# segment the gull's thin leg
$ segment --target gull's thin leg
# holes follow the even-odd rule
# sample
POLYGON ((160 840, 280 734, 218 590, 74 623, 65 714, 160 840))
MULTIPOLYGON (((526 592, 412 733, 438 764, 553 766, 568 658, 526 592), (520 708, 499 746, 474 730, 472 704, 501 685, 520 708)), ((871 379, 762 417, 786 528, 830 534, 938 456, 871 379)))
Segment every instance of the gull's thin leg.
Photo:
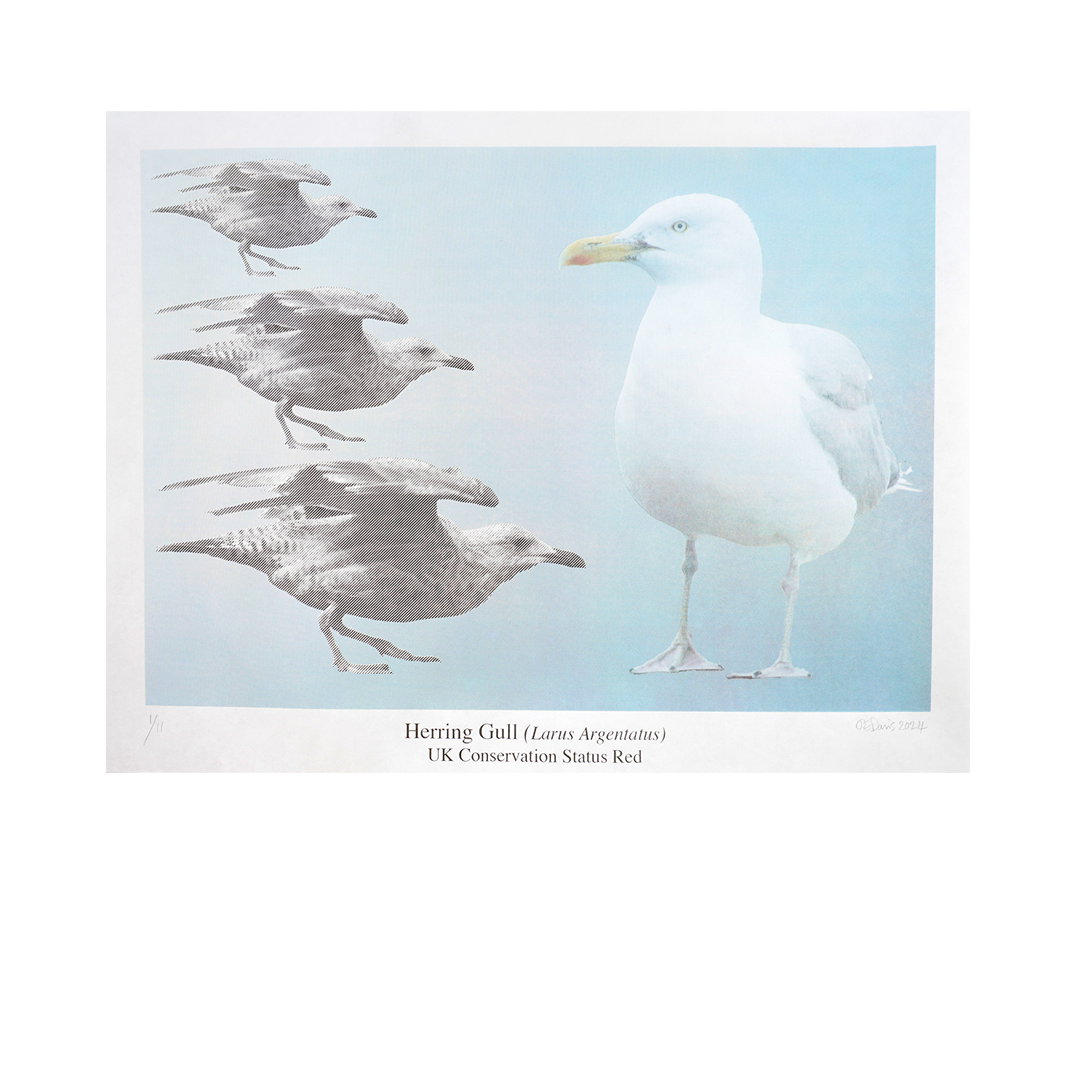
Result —
POLYGON ((796 551, 792 548, 789 568, 781 583, 781 587, 786 597, 786 604, 782 642, 778 658, 770 667, 750 673, 732 674, 727 678, 750 678, 810 677, 810 673, 806 670, 794 667, 791 662, 790 645, 795 601, 799 590, 799 574, 800 560, 796 551))
MULTIPOLYGON (((247 251, 250 256, 265 262, 269 265, 280 269, 299 270, 299 266, 291 266, 281 263, 274 259, 265 255, 258 253, 251 249, 249 240, 247 247, 247 251)), ((273 276, 272 274, 267 276, 273 276)))
POLYGON ((255 256, 255 253, 250 250, 250 241, 244 241, 238 247, 238 251, 244 264, 246 272, 250 276, 274 276, 272 271, 254 271, 248 261, 248 255, 255 256))
POLYGON ((327 450, 328 446, 324 443, 308 444, 297 442, 286 423, 287 418, 294 419, 301 423, 295 416, 291 416, 291 402, 283 397, 277 404, 275 412, 279 422, 285 434, 288 448, 293 449, 327 450))
POLYGON ((380 655, 388 655, 405 661, 424 662, 440 662, 438 657, 430 656, 415 656, 398 648, 386 640, 365 635, 354 630, 343 623, 340 611, 335 618, 328 623, 333 630, 343 635, 370 645, 377 650, 380 655))
POLYGON ((325 425, 296 415, 293 410, 293 403, 288 401, 283 414, 285 419, 308 427, 325 436, 345 441, 352 441, 361 442, 366 440, 362 437, 355 437, 344 435, 325 425))
POLYGON ((721 671, 722 667, 703 658, 694 648, 688 628, 688 609, 692 578, 697 568, 695 538, 687 537, 682 569, 684 582, 682 597, 679 629, 671 645, 659 655, 643 664, 631 669, 634 674, 679 672, 686 671, 721 671))
POLYGON ((332 630, 335 619, 340 623, 341 616, 336 604, 320 614, 319 625, 330 646, 334 659, 335 668, 342 672, 373 674, 390 673, 390 669, 387 664, 359 665, 349 663, 342 654, 333 636, 332 630))

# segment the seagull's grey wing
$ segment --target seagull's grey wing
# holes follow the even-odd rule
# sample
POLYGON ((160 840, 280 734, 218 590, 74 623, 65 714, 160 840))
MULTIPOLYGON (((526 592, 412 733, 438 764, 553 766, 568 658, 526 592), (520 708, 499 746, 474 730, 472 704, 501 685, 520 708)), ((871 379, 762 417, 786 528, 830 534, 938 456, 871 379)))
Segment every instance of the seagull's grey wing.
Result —
POLYGON ((276 496, 219 510, 215 514, 263 507, 270 517, 285 520, 298 546, 289 559, 302 561, 320 573, 320 585, 349 599, 349 612, 397 622, 456 614, 482 603, 484 594, 461 584, 466 560, 462 530, 437 514, 439 498, 495 506, 498 500, 491 489, 453 467, 440 469, 415 459, 381 458, 367 460, 297 465, 222 474, 168 485, 171 489, 214 481, 243 486, 268 486, 278 491, 276 496))
POLYGON ((264 159, 266 160, 228 163, 184 169, 157 175, 154 179, 168 178, 179 175, 208 178, 208 183, 181 189, 186 192, 204 188, 250 190, 280 187, 299 191, 299 183, 304 182, 329 185, 331 180, 322 172, 309 166, 282 159, 264 159))
POLYGON ((289 290, 279 292, 239 295, 204 300, 168 307, 160 310, 158 314, 194 308, 222 311, 244 312, 235 318, 196 327, 197 332, 224 327, 263 326, 279 326, 294 330, 301 328, 300 314, 303 310, 305 301, 315 303, 313 293, 308 290, 289 290))
POLYGON ((310 467, 306 465, 287 465, 219 474, 170 483, 161 489, 164 491, 216 482, 237 486, 268 487, 272 488, 289 481, 297 472, 310 467))
POLYGON ((880 500, 897 470, 896 459, 885 443, 870 387, 871 373, 860 352, 852 342, 836 332, 812 326, 791 325, 792 344, 799 357, 808 392, 803 396, 803 411, 812 432, 835 461, 842 484, 856 499, 859 513, 871 508, 880 500))
POLYGON ((306 164, 302 165, 285 159, 267 159, 259 161, 251 161, 242 163, 238 166, 249 178, 261 183, 269 181, 279 181, 315 183, 324 186, 328 185, 332 182, 324 173, 306 164))
POLYGON ((381 300, 378 294, 362 294, 353 290, 338 288, 316 287, 309 291, 322 306, 359 318, 368 318, 400 324, 408 323, 408 315, 391 302, 381 300))
POLYGON ((159 310, 158 314, 195 308, 224 311, 229 310, 241 310, 248 311, 259 299, 267 294, 257 293, 213 298, 170 306, 159 310))
POLYGON ((198 327, 198 331, 228 327, 241 327, 255 325, 269 326, 274 325, 297 329, 327 324, 340 317, 359 323, 364 317, 397 323, 407 323, 408 317, 400 308, 379 298, 377 294, 363 294, 347 289, 318 287, 307 290, 299 289, 216 298, 163 308, 159 313, 195 308, 243 312, 235 318, 198 327))
POLYGON ((429 499, 434 503, 441 498, 493 507, 499 503, 495 493, 480 481, 467 476, 455 467, 439 468, 415 459, 397 458, 376 458, 365 461, 349 461, 283 466, 214 475, 170 484, 164 490, 215 482, 233 485, 273 488, 277 494, 268 498, 214 511, 219 514, 245 509, 296 506, 326 507, 347 514, 375 504, 383 493, 390 492, 396 500, 408 502, 411 497, 429 499))
POLYGON ((316 332, 335 328, 347 334, 362 330, 362 319, 369 318, 402 324, 408 321, 407 315, 394 304, 381 300, 376 293, 366 295, 347 289, 319 287, 308 290, 289 290, 265 295, 262 300, 251 307, 246 317, 214 324, 198 329, 207 329, 230 325, 240 327, 254 323, 273 324, 316 332))
POLYGON ((156 175, 153 179, 169 178, 180 175, 194 177, 212 177, 216 179, 224 172, 237 169, 237 163, 225 163, 214 165, 204 166, 178 170, 156 175))

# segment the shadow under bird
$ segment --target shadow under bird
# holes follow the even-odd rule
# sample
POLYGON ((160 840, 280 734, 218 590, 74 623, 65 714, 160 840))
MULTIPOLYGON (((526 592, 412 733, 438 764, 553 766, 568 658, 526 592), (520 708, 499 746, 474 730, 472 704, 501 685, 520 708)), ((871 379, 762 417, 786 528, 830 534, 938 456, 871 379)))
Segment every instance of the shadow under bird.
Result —
POLYGON ((652 206, 621 232, 577 241, 562 252, 562 266, 626 261, 643 268, 657 285, 637 333, 615 416, 617 449, 623 478, 634 497, 649 514, 685 534, 680 625, 671 647, 631 671, 638 674, 722 669, 696 652, 688 628, 688 606, 699 535, 713 535, 745 546, 787 545, 791 555, 781 586, 787 601, 778 660, 768 667, 728 678, 806 677, 810 673, 791 664, 790 642, 801 565, 834 549, 846 538, 857 515, 874 507, 885 493, 914 489, 884 440, 870 389, 871 372, 855 345, 837 332, 813 326, 783 323, 761 315, 762 255, 752 221, 732 200, 699 193, 673 198, 652 206))
POLYGON ((248 276, 274 276, 272 271, 254 271, 248 260, 249 255, 279 269, 298 270, 252 250, 252 244, 273 249, 310 245, 321 239, 337 224, 357 216, 375 218, 375 211, 360 207, 339 196, 310 199, 300 191, 300 183, 330 185, 330 179, 318 169, 281 159, 269 159, 198 167, 160 174, 153 179, 183 176, 208 178, 208 182, 181 189, 182 193, 205 189, 207 195, 187 203, 155 208, 154 213, 175 213, 205 221, 212 229, 238 243, 238 250, 248 276))
POLYGON ((518 526, 503 523, 464 531, 438 513, 438 500, 446 499, 492 507, 499 502, 491 488, 453 468, 439 468, 415 459, 379 458, 369 460, 285 466, 216 475, 167 485, 166 490, 213 482, 273 489, 274 495, 217 510, 215 515, 260 508, 271 522, 213 538, 165 545, 162 552, 194 552, 242 563, 266 574, 272 584, 321 612, 319 623, 339 672, 389 673, 388 664, 358 665, 345 660, 333 633, 368 644, 382 655, 409 661, 436 662, 438 657, 412 655, 383 639, 363 634, 343 624, 344 615, 398 623, 464 614, 486 601, 499 585, 542 562, 584 568, 585 562, 575 553, 553 548, 518 526))
POLYGON ((230 327, 238 332, 238 337, 202 347, 163 354, 156 359, 188 361, 231 373, 246 387, 277 404, 276 414, 290 449, 327 449, 327 443, 297 443, 286 421, 309 427, 325 437, 362 443, 363 437, 344 435, 325 425, 294 414, 294 406, 335 412, 380 406, 396 398, 411 382, 441 366, 473 371, 470 361, 445 353, 421 338, 405 338, 385 343, 364 333, 364 318, 401 324, 409 321, 404 311, 373 294, 365 295, 349 289, 319 288, 203 300, 162 309, 160 313, 197 308, 234 312, 234 317, 196 328, 201 331, 230 327))

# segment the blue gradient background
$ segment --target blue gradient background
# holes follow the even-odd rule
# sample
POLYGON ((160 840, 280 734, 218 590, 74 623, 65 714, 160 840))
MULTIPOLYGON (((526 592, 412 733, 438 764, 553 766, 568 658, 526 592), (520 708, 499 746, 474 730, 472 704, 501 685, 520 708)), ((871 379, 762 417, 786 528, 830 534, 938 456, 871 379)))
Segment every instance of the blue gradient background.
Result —
MULTIPOLYGON (((934 149, 332 149, 266 148, 143 153, 146 539, 146 680, 148 705, 390 708, 879 711, 925 710, 930 706, 930 646, 934 281, 934 149), (640 510, 623 485, 614 448, 613 414, 637 326, 652 294, 648 275, 628 265, 558 269, 558 253, 574 239, 619 230, 660 199, 694 191, 729 196, 747 211, 761 238, 765 272, 762 312, 774 318, 829 327, 851 337, 869 362, 886 438, 923 493, 894 495, 862 517, 841 548, 804 567, 794 626, 793 659, 813 672, 811 680, 730 681, 721 675, 630 676, 628 669, 666 647, 677 625, 683 537, 640 510), (214 535, 261 520, 254 514, 211 519, 205 512, 238 500, 236 489, 205 487, 162 493, 165 483, 212 473, 299 461, 386 455, 416 457, 479 477, 501 496, 496 510, 445 502, 441 512, 465 528, 508 520, 585 557, 586 571, 543 565, 505 584, 479 609, 454 619, 398 624, 349 621, 414 653, 440 655, 441 665, 391 661, 391 676, 346 675, 335 671, 315 613, 250 569, 203 556, 157 553, 163 543, 214 535), (409 325, 365 324, 380 338, 420 336, 475 363, 475 372, 434 371, 378 410, 310 415, 368 442, 331 444, 330 452, 287 451, 271 405, 222 372, 151 358, 219 335, 193 333, 198 313, 153 314, 161 307, 222 295, 319 284, 379 293, 409 313, 409 325), (345 221, 317 245, 270 253, 303 269, 264 279, 246 277, 234 244, 196 220, 149 211, 197 196, 177 194, 187 178, 152 181, 154 174, 196 165, 268 156, 309 163, 332 177, 331 188, 307 187, 309 195, 339 194, 377 211, 378 219, 345 221)), ((751 670, 774 660, 781 632, 786 548, 746 548, 702 537, 690 624, 699 650, 731 671, 751 670)), ((366 664, 379 658, 360 642, 341 643, 349 658, 366 664)))

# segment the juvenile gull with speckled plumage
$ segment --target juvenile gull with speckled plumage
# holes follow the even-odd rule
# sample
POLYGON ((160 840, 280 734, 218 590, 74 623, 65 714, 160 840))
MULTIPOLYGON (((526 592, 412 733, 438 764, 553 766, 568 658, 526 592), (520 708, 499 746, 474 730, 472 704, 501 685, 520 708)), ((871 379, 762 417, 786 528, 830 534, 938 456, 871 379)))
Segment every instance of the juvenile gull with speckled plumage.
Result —
POLYGON ((318 169, 281 159, 269 159, 199 167, 160 174, 154 180, 176 176, 207 177, 209 182, 184 188, 180 191, 208 190, 208 195, 187 203, 155 208, 154 213, 174 213, 203 220, 216 231, 239 244, 238 251, 248 275, 273 276, 273 271, 254 271, 248 261, 248 255, 279 269, 296 269, 252 250, 251 244, 276 249, 310 245, 321 239, 336 225, 352 217, 377 217, 374 211, 360 207, 341 197, 331 196, 312 200, 300 191, 300 183, 330 184, 330 179, 318 169))
POLYGON ((294 406, 335 412, 380 406, 396 398, 411 382, 441 366, 473 371, 470 361, 445 353, 421 338, 406 338, 385 343, 364 333, 363 318, 403 324, 409 320, 402 310, 372 294, 364 295, 349 289, 315 288, 211 299, 165 308, 164 312, 196 308, 235 312, 234 317, 197 328, 202 331, 230 326, 239 332, 236 338, 199 348, 161 354, 157 359, 189 361, 228 372, 261 396, 277 403, 276 414, 290 449, 327 449, 326 443, 298 444, 285 421, 308 426, 325 437, 362 442, 362 437, 344 435, 322 424, 296 415, 294 406))
POLYGON ((362 634, 343 624, 344 615, 394 622, 450 617, 467 612, 485 602, 500 584, 542 562, 584 568, 581 556, 545 544, 520 526, 503 524, 463 530, 437 513, 437 500, 448 499, 493 507, 499 502, 492 489, 452 467, 441 469, 414 459, 379 458, 362 461, 311 464, 236 472, 173 483, 166 490, 212 482, 274 489, 275 495, 214 511, 218 514, 261 508, 272 522, 208 539, 164 545, 160 551, 201 553, 245 564, 265 573, 272 584, 321 612, 319 623, 340 672, 389 673, 388 664, 358 665, 346 661, 333 636, 334 632, 373 646, 380 654, 410 661, 434 662, 437 656, 415 656, 382 639, 362 634))

